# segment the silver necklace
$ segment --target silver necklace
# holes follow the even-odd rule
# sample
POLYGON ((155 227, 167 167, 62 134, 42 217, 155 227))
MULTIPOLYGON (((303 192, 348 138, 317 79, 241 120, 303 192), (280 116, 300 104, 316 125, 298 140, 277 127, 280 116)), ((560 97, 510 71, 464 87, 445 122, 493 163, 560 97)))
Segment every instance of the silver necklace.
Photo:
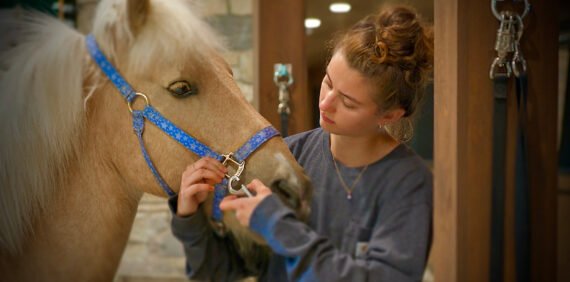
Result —
POLYGON ((367 168, 369 166, 367 165, 363 168, 350 187, 347 186, 344 181, 343 177, 342 177, 335 159, 333 155, 332 157, 336 172, 342 185, 344 189, 347 193, 347 200, 351 200, 352 196, 351 195, 353 190, 355 189, 356 185, 367 168))

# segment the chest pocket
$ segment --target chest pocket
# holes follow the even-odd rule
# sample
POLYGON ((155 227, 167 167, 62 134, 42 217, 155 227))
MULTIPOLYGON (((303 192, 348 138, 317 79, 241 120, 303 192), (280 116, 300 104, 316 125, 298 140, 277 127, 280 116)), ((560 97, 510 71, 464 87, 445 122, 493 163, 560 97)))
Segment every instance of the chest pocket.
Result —
POLYGON ((372 229, 362 225, 355 219, 350 220, 346 229, 344 233, 341 250, 346 253, 350 254, 353 258, 357 258, 355 254, 359 254, 358 258, 359 257, 363 257, 364 253, 362 249, 364 243, 366 246, 370 240, 372 234, 372 229), (361 248, 359 252, 357 252, 357 245, 361 248))

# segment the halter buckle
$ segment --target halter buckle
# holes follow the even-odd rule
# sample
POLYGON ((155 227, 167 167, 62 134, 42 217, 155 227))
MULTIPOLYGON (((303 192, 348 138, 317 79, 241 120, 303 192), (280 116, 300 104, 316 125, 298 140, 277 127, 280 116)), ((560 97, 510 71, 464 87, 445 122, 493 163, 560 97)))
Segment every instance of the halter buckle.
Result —
MULTIPOLYGON (((239 177, 244 169, 245 165, 245 161, 239 162, 233 158, 233 152, 231 152, 226 155, 223 154, 221 155, 225 158, 224 159, 221 164, 227 167, 228 160, 232 164, 238 167, 234 175, 233 176, 238 177, 239 177)), ((230 175, 226 173, 225 175, 228 179, 232 177, 231 175, 230 175)))
POLYGON ((224 159, 221 164, 228 168, 228 164, 232 164, 237 167, 236 171, 233 175, 229 175, 227 172, 225 175, 226 178, 228 178, 228 188, 229 192, 233 194, 237 194, 239 190, 233 189, 233 184, 239 181, 239 177, 243 171, 245 167, 245 161, 239 162, 233 158, 233 152, 231 152, 226 155, 222 154, 224 158, 224 159))

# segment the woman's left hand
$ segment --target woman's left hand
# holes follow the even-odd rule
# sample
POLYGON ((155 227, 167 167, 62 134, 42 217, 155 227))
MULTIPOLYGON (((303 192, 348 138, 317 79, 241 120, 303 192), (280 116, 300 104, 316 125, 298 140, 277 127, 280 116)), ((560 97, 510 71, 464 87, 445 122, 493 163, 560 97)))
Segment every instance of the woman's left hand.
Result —
POLYGON ((239 197, 239 198, 235 195, 225 197, 220 204, 220 209, 225 211, 226 210, 235 210, 237 218, 241 224, 245 226, 249 226, 249 222, 251 215, 260 202, 272 193, 270 189, 263 184, 260 180, 255 179, 247 185, 248 189, 256 192, 256 195, 252 197, 239 197))

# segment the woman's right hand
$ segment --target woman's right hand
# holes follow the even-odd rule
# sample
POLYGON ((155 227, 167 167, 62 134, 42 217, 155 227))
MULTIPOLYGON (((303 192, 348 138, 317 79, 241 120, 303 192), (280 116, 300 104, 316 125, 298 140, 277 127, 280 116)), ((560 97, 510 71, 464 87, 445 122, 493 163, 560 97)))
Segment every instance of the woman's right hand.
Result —
POLYGON ((221 182, 227 170, 219 161, 209 157, 205 157, 200 159, 186 168, 182 175, 180 189, 178 199, 177 215, 182 217, 188 216, 196 212, 199 205, 207 199, 209 192, 214 190, 213 184, 214 185, 221 182))

